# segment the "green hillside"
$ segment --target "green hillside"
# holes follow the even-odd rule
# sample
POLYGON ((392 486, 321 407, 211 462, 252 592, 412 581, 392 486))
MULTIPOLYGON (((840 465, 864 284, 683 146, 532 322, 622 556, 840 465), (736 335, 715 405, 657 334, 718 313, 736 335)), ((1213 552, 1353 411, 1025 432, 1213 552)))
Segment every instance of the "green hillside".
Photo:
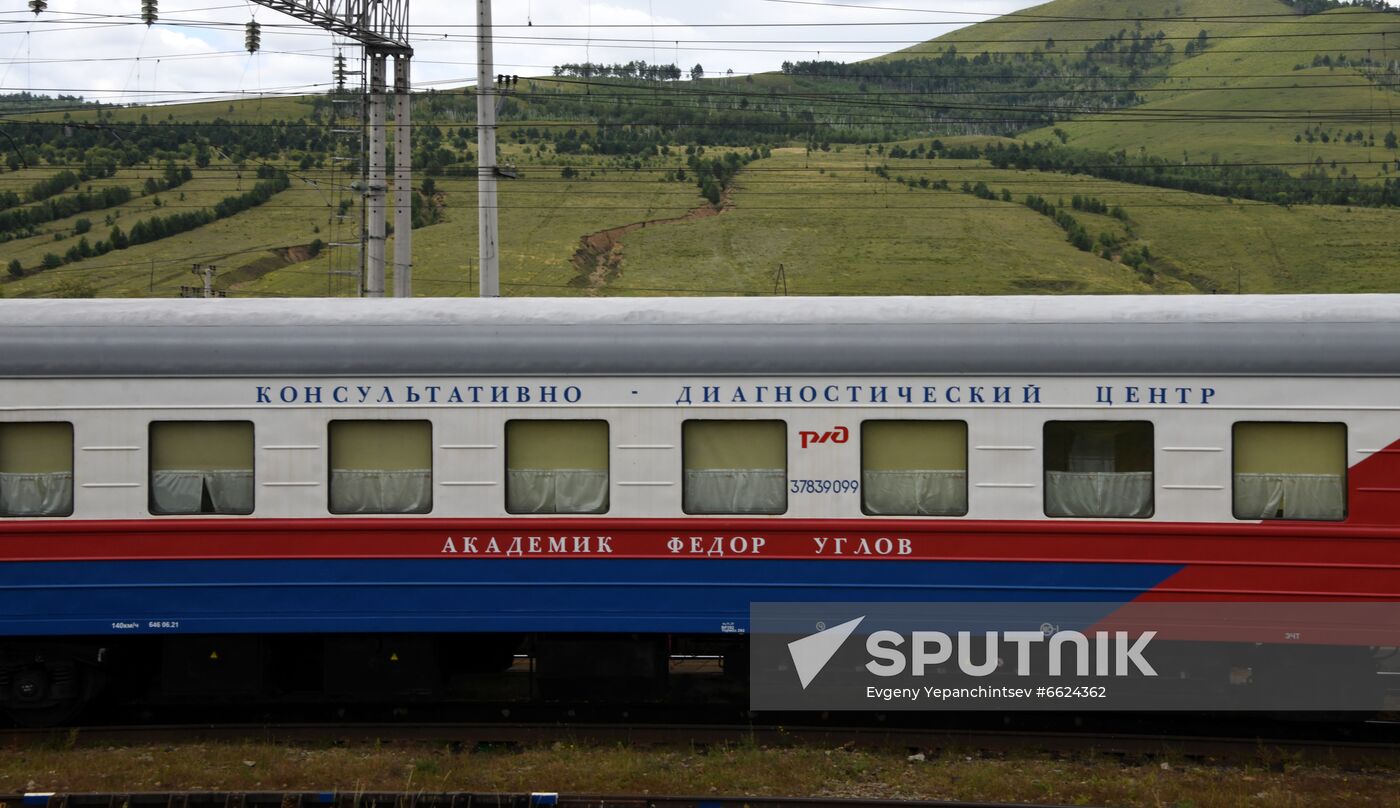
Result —
MULTIPOLYGON (((794 62, 771 74, 662 81, 629 65, 561 65, 551 75, 525 80, 503 106, 501 157, 522 175, 501 185, 502 287, 507 295, 1185 293, 1395 291, 1400 281, 1392 240, 1400 222, 1400 15, 1345 8, 1303 16, 1278 0, 1058 0, 864 63, 794 62)), ((49 113, 29 95, 0 110, 13 140, 0 186, 0 296, 172 296, 197 283, 192 265, 217 264, 216 287, 234 296, 354 294, 361 212, 353 140, 333 134, 330 97, 268 98, 153 107, 77 107, 71 98, 49 113)), ((422 296, 475 295, 476 211, 474 97, 438 91, 414 98, 415 291, 422 296)))
MULTIPOLYGON (((743 175, 734 211, 667 230, 638 231, 624 238, 623 272, 612 287, 619 292, 694 286, 699 278, 717 287, 754 294, 771 294, 776 266, 782 263, 792 294, 1224 293, 1374 292, 1400 290, 1400 262, 1394 258, 1394 233, 1400 225, 1400 211, 1231 203, 1217 198, 1095 179, 992 169, 976 161, 885 160, 891 179, 883 180, 862 169, 867 156, 848 152, 820 156, 826 173, 800 180, 807 197, 788 202, 799 184, 778 172, 743 175), (1051 220, 1024 207, 1023 199, 1036 194, 1066 208, 1096 239, 1105 232, 1121 240, 1108 259, 1074 248, 1051 220), (1074 195, 1094 198, 1125 211, 1127 222, 1070 208, 1074 195), (985 183, 994 194, 1008 189, 1013 200, 982 200, 960 191, 961 183, 985 183), (950 190, 911 188, 896 179, 946 181, 950 190), (1145 246, 1151 257, 1135 271, 1124 260, 1135 260, 1145 246)), ((774 154, 770 168, 800 165, 806 158, 797 150, 774 154)))
POLYGON ((1186 40, 1197 36, 1203 28, 1227 29, 1231 34, 1254 25, 1246 19, 1232 24, 1217 19, 1229 15, 1268 15, 1288 11, 1278 0, 1056 0, 997 19, 967 27, 922 44, 880 58, 889 59, 942 53, 950 44, 963 52, 1028 53, 1038 49, 1051 58, 1060 59, 1079 56, 1086 49, 1123 30, 1138 31, 1145 35, 1163 32, 1179 55, 1186 40))
MULTIPOLYGON (((1400 130, 1400 95, 1394 62, 1400 58, 1400 15, 1380 15, 1360 10, 1340 9, 1320 14, 1229 26, 1228 33, 1248 39, 1215 40, 1196 56, 1175 61, 1143 103, 1122 114, 1071 119, 1056 124, 1074 146, 1105 151, 1141 152, 1175 159, 1262 163, 1351 163, 1350 172, 1372 179, 1392 175, 1380 167, 1400 155, 1384 146, 1388 133, 1400 130), (1312 66, 1325 58, 1327 65, 1312 66)), ((1283 8, 1281 3, 1253 0, 1219 5, 1248 6, 1262 12, 1283 8)), ((1027 140, 1048 140, 1055 135, 1049 127, 1024 133, 1027 140)), ((1218 21, 1199 22, 1204 29, 1220 30, 1218 21)), ((1105 6, 1085 0, 1063 0, 1076 5, 1105 6)))

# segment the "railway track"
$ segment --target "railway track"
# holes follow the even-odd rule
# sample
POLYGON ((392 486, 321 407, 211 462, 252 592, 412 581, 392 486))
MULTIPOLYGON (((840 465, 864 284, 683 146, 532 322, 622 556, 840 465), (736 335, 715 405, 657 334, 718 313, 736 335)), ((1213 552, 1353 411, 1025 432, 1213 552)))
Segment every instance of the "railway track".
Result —
MULTIPOLYGON (((7 808, 1014 808, 1025 808, 1025 804, 955 801, 920 801, 820 798, 617 795, 572 795, 543 792, 513 794, 452 792, 438 793, 408 792, 158 792, 146 793, 0 794, 0 806, 7 808)), ((1048 804, 1041 808, 1067 808, 1048 804)))
POLYGON ((254 742, 305 743, 420 742, 464 748, 535 745, 564 742, 582 745, 625 744, 641 748, 714 746, 745 744, 905 750, 911 754, 955 750, 968 753, 1048 753, 1255 761, 1319 760, 1352 764, 1400 762, 1400 722, 1376 721, 1353 725, 1320 727, 1307 725, 1265 733, 1254 731, 1231 734, 1168 734, 1095 730, 1003 729, 933 729, 803 726, 676 725, 609 723, 484 723, 240 724, 88 727, 57 730, 0 730, 0 748, 43 746, 85 747, 254 742))

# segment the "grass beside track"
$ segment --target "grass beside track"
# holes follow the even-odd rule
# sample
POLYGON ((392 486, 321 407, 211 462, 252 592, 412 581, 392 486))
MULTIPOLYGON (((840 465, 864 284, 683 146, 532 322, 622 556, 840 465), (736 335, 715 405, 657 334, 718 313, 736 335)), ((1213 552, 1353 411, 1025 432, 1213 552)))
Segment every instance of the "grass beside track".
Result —
POLYGON ((1216 762, 1158 758, 1135 760, 1115 756, 1036 754, 988 755, 951 750, 912 760, 905 751, 874 752, 839 748, 766 748, 754 746, 662 751, 560 743, 544 748, 462 751, 426 744, 327 746, 255 744, 213 744, 92 749, 0 750, 0 792, 138 792, 194 790, 426 791, 523 792, 543 790, 576 793, 888 798, 1195 808, 1250 806, 1400 806, 1393 767, 1358 769, 1289 760, 1261 748, 1258 765, 1227 765, 1216 762))

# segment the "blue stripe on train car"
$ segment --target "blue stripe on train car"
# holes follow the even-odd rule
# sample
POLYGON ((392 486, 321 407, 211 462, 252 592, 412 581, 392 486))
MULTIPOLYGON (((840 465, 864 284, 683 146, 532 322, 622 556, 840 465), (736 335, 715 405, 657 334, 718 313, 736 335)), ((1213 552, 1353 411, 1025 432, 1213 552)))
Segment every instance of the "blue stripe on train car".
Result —
POLYGON ((1180 570, 1179 565, 1102 563, 624 559, 397 560, 327 559, 323 560, 272 560, 17 562, 0 564, 0 634, 29 636, 128 633, 399 632, 532 631, 713 633, 746 629, 750 602, 1055 601, 1128 602, 1180 570))

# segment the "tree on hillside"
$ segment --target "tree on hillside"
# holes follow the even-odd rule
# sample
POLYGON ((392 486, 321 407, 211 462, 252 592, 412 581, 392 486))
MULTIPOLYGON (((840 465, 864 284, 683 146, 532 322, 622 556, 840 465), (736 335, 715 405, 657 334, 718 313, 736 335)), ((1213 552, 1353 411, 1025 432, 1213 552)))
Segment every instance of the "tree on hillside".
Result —
POLYGON ((7 269, 10 275, 17 278, 23 276, 23 267, 19 259, 12 259, 9 263, 7 269))
POLYGON ((721 202, 721 189, 719 184, 712 179, 705 178, 702 188, 702 196, 713 205, 718 206, 721 202))
POLYGON ((1397 149, 1397 137, 1396 132, 1392 130, 1393 131, 1388 132, 1385 138, 1384 144, 1386 148, 1392 150, 1397 149))
POLYGON ((692 81, 703 79, 705 73, 702 65, 698 63, 690 70, 690 77, 692 81))

